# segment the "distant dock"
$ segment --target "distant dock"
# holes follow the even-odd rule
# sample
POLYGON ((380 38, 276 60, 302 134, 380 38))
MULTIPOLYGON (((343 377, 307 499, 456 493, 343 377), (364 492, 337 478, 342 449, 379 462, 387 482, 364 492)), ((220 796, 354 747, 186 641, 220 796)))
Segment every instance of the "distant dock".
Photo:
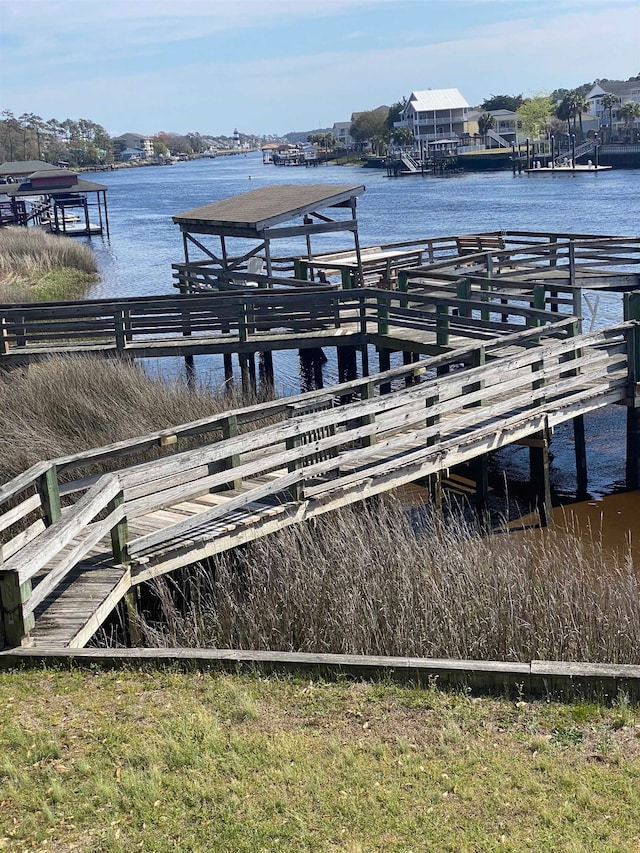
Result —
POLYGON ((563 166, 554 165, 528 169, 523 170, 528 174, 571 174, 594 173, 611 170, 613 166, 603 165, 585 165, 563 166))

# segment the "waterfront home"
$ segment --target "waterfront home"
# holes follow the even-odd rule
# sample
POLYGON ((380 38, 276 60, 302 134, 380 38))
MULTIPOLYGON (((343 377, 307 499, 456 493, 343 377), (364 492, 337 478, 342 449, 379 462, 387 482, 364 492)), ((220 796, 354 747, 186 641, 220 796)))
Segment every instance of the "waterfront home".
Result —
MULTIPOLYGON (((589 105, 589 114, 597 118, 599 127, 605 131, 608 139, 615 140, 627 131, 626 123, 619 115, 619 108, 629 102, 640 104, 640 79, 625 81, 597 81, 585 97, 589 105), (606 95, 613 96, 616 100, 612 105, 608 107, 606 95)), ((640 117, 636 117, 631 128, 633 134, 640 142, 640 117)))
POLYGON ((124 152, 129 150, 142 151, 142 159, 152 158, 154 154, 153 143, 150 137, 135 133, 126 133, 112 139, 116 148, 124 152))
POLYGON ((331 132, 336 142, 336 146, 339 148, 351 148, 356 142, 350 134, 351 124, 352 124, 351 120, 346 122, 334 122, 331 132))
POLYGON ((468 120, 469 104, 457 88, 417 91, 412 92, 402 112, 400 121, 395 123, 395 127, 408 127, 412 132, 416 146, 421 151, 425 150, 430 142, 446 139, 453 140, 467 139, 469 135, 468 120))

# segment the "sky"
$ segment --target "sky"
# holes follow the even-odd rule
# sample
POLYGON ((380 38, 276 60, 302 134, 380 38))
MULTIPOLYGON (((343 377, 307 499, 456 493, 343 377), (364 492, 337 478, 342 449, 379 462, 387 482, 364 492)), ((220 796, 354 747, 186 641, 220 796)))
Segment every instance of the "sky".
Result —
POLYGON ((571 88, 596 78, 625 79, 640 73, 640 0, 0 0, 0 110, 9 109, 16 115, 31 111, 45 119, 86 118, 102 124, 112 136, 130 131, 151 136, 159 131, 230 135, 236 127, 241 133, 278 134, 332 126, 334 122, 350 120, 351 113, 397 102, 415 90, 457 87, 472 106, 493 94, 535 94, 560 87, 571 88))

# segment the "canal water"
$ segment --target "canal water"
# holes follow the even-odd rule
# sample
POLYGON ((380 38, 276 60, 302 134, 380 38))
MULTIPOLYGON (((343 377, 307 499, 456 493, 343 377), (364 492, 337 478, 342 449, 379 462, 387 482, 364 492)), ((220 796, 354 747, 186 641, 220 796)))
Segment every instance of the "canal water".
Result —
MULTIPOLYGON (((315 168, 280 168, 263 164, 259 153, 157 166, 97 173, 95 180, 108 186, 110 237, 87 238, 97 255, 101 278, 88 295, 91 299, 176 293, 172 285, 171 263, 183 261, 182 239, 171 215, 265 185, 318 183, 364 185, 366 190, 358 202, 359 233, 362 246, 458 233, 502 229, 638 236, 640 224, 640 170, 614 170, 597 174, 514 176, 510 172, 464 173, 442 177, 424 176, 387 177, 384 170, 322 165, 315 168)), ((590 501, 574 504, 573 512, 587 523, 609 512, 610 503, 602 498, 624 490, 624 444, 625 412, 622 407, 611 407, 586 418, 590 501)), ((559 428, 553 442, 552 484, 557 495, 566 503, 576 491, 571 424, 559 428)), ((629 529, 640 528, 640 493, 616 497, 613 519, 626 537, 629 529)), ((299 366, 294 354, 278 354, 273 362, 281 394, 299 391, 299 366)), ((622 320, 622 300, 614 294, 599 298, 597 314, 588 323, 597 329, 622 320)), ((528 455, 525 449, 505 453, 501 461, 510 480, 528 481, 528 455)), ((223 367, 215 357, 196 358, 197 380, 218 386, 223 382, 223 367)), ((352 248, 348 237, 340 234, 314 238, 314 249, 352 248)), ((278 241, 276 254, 285 256, 305 253, 303 241, 278 241)), ((160 368, 167 377, 182 378, 183 362, 178 359, 160 368)), ((337 368, 331 357, 325 367, 325 384, 337 382, 337 368)))

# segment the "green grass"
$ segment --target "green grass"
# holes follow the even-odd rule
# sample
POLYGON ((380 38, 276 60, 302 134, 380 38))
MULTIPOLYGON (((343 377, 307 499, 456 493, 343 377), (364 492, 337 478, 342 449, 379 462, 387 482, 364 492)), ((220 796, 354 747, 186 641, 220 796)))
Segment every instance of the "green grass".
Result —
POLYGON ((524 851, 559 850, 637 851, 640 816, 640 716, 624 699, 615 707, 514 702, 373 683, 326 683, 306 680, 153 672, 30 671, 0 674, 0 850, 163 851, 524 851))

